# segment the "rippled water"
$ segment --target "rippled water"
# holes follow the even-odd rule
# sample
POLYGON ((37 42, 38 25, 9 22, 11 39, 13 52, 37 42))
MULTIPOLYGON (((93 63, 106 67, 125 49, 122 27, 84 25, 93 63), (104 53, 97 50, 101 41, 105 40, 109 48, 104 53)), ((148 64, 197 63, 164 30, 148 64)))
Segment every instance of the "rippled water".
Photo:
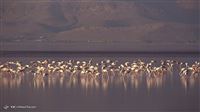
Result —
MULTIPOLYGON (((200 98, 199 93, 200 77, 180 78, 178 71, 178 67, 175 67, 172 74, 167 74, 164 76, 155 78, 139 77, 106 77, 98 79, 89 78, 84 78, 73 76, 67 76, 63 77, 58 75, 45 77, 46 78, 35 78, 30 74, 23 74, 16 77, 0 77, 1 105, 1 111, 12 111, 16 110, 21 111, 124 111, 157 111, 161 112, 188 111, 199 111, 199 105, 200 98), (6 105, 9 107, 5 109, 6 105)), ((106 59, 117 60, 122 63, 126 61, 130 61, 140 59, 147 62, 153 59, 158 61, 167 59, 171 59, 189 63, 190 64, 195 61, 199 61, 199 54, 145 54, 111 53, 86 54, 76 53, 68 54, 56 53, 58 54, 50 53, 45 53, 33 54, 25 53, 21 54, 11 53, 9 54, 5 54, 0 58, 0 62, 20 60, 24 63, 34 60, 42 60, 46 59, 57 60, 66 60, 70 59, 79 60, 88 60, 92 59, 97 62, 106 59)))

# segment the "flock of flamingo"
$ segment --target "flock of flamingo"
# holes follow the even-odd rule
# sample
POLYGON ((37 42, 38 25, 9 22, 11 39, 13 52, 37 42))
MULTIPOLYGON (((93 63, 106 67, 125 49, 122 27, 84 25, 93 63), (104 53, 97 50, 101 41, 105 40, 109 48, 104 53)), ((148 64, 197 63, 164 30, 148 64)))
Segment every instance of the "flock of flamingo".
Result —
MULTIPOLYGON (((142 77, 147 77, 147 86, 151 85, 152 81, 152 79, 163 79, 159 77, 163 77, 168 74, 173 74, 174 70, 178 71, 180 76, 182 80, 185 80, 190 77, 197 78, 200 76, 200 62, 196 61, 194 63, 190 64, 186 63, 187 62, 182 62, 171 60, 164 60, 158 61, 152 60, 146 63, 140 59, 129 62, 129 61, 121 63, 117 60, 109 60, 109 59, 98 62, 96 62, 91 59, 87 61, 77 61, 73 60, 59 61, 50 60, 36 61, 31 61, 27 64, 25 64, 19 61, 13 61, 5 62, 0 64, 0 79, 10 77, 16 77, 28 74, 31 74, 36 82, 36 85, 41 84, 41 79, 42 80, 47 77, 50 78, 50 77, 59 76, 61 80, 65 77, 76 77, 81 78, 81 83, 85 83, 81 85, 86 85, 86 81, 91 82, 93 82, 89 85, 98 84, 94 82, 100 80, 105 82, 109 79, 113 78, 115 80, 114 76, 115 77, 119 77, 123 79, 123 80, 130 79, 138 79, 137 77, 143 76, 142 77), (40 82, 38 82, 38 78, 39 80, 40 82)), ((135 80, 134 82, 135 86, 137 86, 139 81, 135 80)), ((159 85, 159 80, 157 80, 157 85, 159 85)), ((70 81, 67 82, 70 83, 70 81)))

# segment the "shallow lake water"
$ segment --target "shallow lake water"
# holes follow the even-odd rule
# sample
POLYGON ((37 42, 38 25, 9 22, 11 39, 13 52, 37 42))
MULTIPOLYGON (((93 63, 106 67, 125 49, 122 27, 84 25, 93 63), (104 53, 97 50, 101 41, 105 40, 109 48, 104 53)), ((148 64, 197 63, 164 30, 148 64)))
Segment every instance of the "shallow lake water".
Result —
MULTIPOLYGON (((128 111, 132 112, 136 111, 145 112, 153 111, 162 112, 176 112, 174 111, 196 112, 200 111, 200 77, 184 79, 179 76, 178 67, 174 67, 173 72, 159 78, 149 78, 145 77, 127 78, 115 77, 96 79, 89 78, 87 79, 83 79, 79 77, 73 77, 67 76, 63 77, 59 76, 46 77, 34 80, 33 75, 29 74, 26 74, 12 78, 8 77, 0 77, 1 111, 64 111, 107 111, 128 111)), ((91 59, 95 62, 99 62, 106 59, 117 60, 121 63, 128 61, 133 61, 137 59, 140 59, 147 63, 152 59, 157 61, 164 60, 175 60, 191 64, 196 61, 200 61, 199 54, 186 54, 162 53, 158 54, 148 53, 69 53, 19 53, 8 53, 6 54, 1 54, 0 59, 1 63, 8 61, 15 61, 19 60, 23 63, 27 63, 36 60, 43 60, 47 59, 60 61, 72 59, 73 60, 85 60, 87 61, 91 59)))

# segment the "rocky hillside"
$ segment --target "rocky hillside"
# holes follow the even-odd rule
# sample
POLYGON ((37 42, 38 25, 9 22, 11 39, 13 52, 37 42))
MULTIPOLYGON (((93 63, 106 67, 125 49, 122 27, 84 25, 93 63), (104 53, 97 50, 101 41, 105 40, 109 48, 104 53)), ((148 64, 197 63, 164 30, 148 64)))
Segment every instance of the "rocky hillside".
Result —
POLYGON ((197 0, 184 0, 164 1, 157 2, 154 0, 149 0, 148 2, 145 0, 79 0, 16 0, 4 0, 0 8, 1 13, 2 27, 3 27, 0 34, 0 40, 4 42, 31 41, 69 41, 84 41, 103 40, 101 41, 110 40, 152 42, 163 42, 176 40, 176 42, 181 42, 184 40, 191 42, 199 42, 198 31, 198 16, 199 12, 197 0))

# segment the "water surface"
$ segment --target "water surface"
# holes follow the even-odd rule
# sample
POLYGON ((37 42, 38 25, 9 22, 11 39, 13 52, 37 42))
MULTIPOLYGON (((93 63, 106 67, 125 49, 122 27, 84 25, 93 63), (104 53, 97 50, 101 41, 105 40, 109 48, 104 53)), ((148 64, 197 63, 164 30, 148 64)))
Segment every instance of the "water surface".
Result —
MULTIPOLYGON (((120 77, 100 79, 82 79, 79 77, 64 77, 56 76, 33 80, 33 75, 27 74, 13 78, 5 77, 1 77, 0 81, 1 101, 1 111, 49 111, 124 111, 137 111, 146 112, 153 111, 166 112, 183 111, 190 112, 194 111, 195 112, 199 111, 199 86, 200 82, 199 78, 181 79, 178 72, 178 67, 175 67, 172 74, 167 75, 161 78, 153 79, 144 77, 134 78, 120 78, 120 77), (35 108, 11 108, 11 106, 32 106, 35 108), (7 109, 3 109, 6 105, 10 107, 7 109)), ((43 53, 33 54, 25 53, 19 54, 14 53, 2 54, 0 62, 21 60, 23 64, 33 60, 43 60, 47 59, 56 60, 67 60, 71 59, 78 60, 88 60, 93 59, 93 62, 98 62, 107 59, 117 60, 121 63, 138 59, 140 59, 147 62, 153 59, 159 61, 168 59, 182 61, 191 64, 199 60, 198 54, 162 54, 150 54, 140 53, 136 54, 130 53, 95 53, 97 54, 75 53, 68 54, 66 53, 43 53)))

